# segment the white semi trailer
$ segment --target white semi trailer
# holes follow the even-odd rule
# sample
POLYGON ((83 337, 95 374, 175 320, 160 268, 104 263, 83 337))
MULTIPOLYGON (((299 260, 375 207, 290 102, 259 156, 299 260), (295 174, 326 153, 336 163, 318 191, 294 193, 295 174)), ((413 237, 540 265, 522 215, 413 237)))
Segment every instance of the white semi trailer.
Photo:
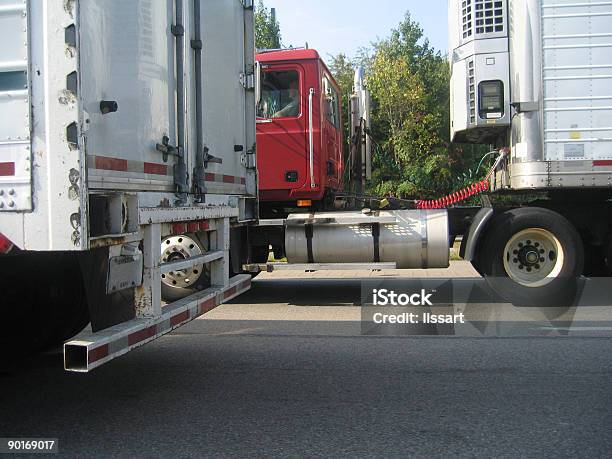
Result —
POLYGON ((490 195, 478 210, 449 206, 457 197, 402 209, 302 214, 276 221, 258 221, 255 133, 255 105, 258 95, 258 71, 253 59, 253 0, 94 0, 30 2, 0 0, 0 228, 3 347, 40 347, 70 338, 91 321, 92 332, 64 344, 66 370, 88 371, 191 320, 250 288, 250 275, 239 273, 250 264, 249 234, 275 228, 290 262, 304 269, 353 268, 423 268, 448 266, 449 243, 458 235, 463 235, 462 252, 503 296, 522 304, 568 303, 575 296, 579 275, 609 273, 612 250, 612 92, 612 3, 596 1, 506 0, 451 0, 449 4, 452 133, 454 141, 492 144, 497 156, 489 178, 490 195))
POLYGON ((0 0, 0 238, 2 350, 13 353, 69 339, 91 321, 94 335, 65 345, 65 365, 68 370, 86 371, 174 329, 250 288, 250 275, 236 275, 243 260, 230 255, 230 244, 240 245, 249 223, 257 219, 257 188, 255 154, 253 0, 111 0, 45 1, 0 0), (162 306, 162 294, 169 302, 192 293, 189 299, 162 306))
POLYGON ((577 275, 612 275, 612 65, 612 3, 592 0, 450 0, 449 5, 450 60, 452 69, 451 88, 451 131, 454 142, 489 143, 508 152, 490 179, 492 205, 482 208, 472 223, 460 253, 484 275, 494 280, 504 292, 542 301, 547 298, 571 298, 577 275))

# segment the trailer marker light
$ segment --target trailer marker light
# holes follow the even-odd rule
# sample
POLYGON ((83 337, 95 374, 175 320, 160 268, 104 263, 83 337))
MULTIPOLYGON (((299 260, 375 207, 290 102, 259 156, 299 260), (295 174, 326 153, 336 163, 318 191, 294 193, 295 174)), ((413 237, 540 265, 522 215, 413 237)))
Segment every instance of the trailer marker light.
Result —
POLYGON ((9 252, 10 252, 13 247, 13 243, 1 233, 0 234, 0 254, 5 254, 9 252))
POLYGON ((310 207, 312 204, 312 200, 298 200, 297 202, 297 206, 300 207, 310 207))

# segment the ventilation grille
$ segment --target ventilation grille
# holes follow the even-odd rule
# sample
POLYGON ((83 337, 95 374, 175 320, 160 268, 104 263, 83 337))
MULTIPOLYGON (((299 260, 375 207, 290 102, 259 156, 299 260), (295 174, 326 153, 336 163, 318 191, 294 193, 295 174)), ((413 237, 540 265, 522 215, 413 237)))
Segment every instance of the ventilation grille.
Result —
POLYGON ((469 112, 469 116, 470 124, 476 124, 475 96, 475 82, 474 65, 474 61, 470 60, 468 63, 468 96, 469 112))
POLYGON ((503 0, 489 1, 491 0, 474 0, 474 11, 476 35, 494 33, 504 32, 504 9, 503 0))
POLYGON ((462 22, 462 37, 464 41, 481 35, 490 34, 497 34, 505 32, 505 0, 464 0, 461 2, 462 22))
POLYGON ((463 0, 462 3, 462 35, 464 39, 471 37, 473 33, 472 8, 471 4, 472 0, 463 0))

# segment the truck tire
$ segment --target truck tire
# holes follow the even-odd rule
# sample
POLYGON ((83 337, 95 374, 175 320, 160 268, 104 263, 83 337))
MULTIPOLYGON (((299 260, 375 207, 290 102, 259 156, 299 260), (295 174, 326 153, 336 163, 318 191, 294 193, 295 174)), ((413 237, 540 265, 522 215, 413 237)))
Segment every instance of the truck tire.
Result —
POLYGON ((497 216, 490 226, 479 248, 478 265, 491 288, 505 299, 518 306, 568 306, 575 303, 578 290, 578 280, 583 270, 584 260, 584 250, 582 241, 578 233, 571 223, 558 213, 542 208, 521 208, 511 210, 497 216))
MULTIPOLYGON (((176 301, 210 287, 210 274, 208 269, 205 264, 200 264, 187 269, 179 270, 167 273, 162 275, 161 295, 163 300, 170 302, 176 301)), ((161 256, 162 262, 169 262, 187 259, 201 255, 207 251, 206 245, 196 234, 187 234, 167 237, 162 241, 161 248, 161 256)))
POLYGON ((607 274, 612 277, 612 234, 609 239, 609 240, 606 253, 606 258, 607 274))
POLYGON ((1 284, 3 295, 0 307, 0 313, 8 325, 1 334, 0 343, 1 350, 9 350, 12 355, 25 355, 57 345, 79 333, 90 322, 85 291, 77 255, 72 253, 37 253, 33 252, 4 257, 0 260, 1 284), (34 286, 24 289, 24 282, 28 282, 35 276, 36 280, 34 286))

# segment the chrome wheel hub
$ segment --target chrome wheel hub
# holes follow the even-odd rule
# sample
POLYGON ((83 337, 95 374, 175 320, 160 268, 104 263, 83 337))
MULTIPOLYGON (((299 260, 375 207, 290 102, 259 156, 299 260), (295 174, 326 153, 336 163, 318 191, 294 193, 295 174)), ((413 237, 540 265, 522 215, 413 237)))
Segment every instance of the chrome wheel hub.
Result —
MULTIPOLYGON (((161 259, 162 263, 169 263, 187 259, 202 255, 202 250, 198 243, 193 239, 184 235, 167 237, 162 241, 161 254, 161 259)), ((170 287, 183 288, 187 288, 193 286, 203 274, 204 266, 201 264, 185 269, 173 271, 166 274, 162 274, 162 282, 170 287)))
POLYGON ((558 239, 550 231, 539 228, 530 228, 515 234, 507 243, 504 250, 504 269, 510 278, 521 285, 529 287, 541 287, 551 282, 559 276, 564 263, 564 251, 558 239))

